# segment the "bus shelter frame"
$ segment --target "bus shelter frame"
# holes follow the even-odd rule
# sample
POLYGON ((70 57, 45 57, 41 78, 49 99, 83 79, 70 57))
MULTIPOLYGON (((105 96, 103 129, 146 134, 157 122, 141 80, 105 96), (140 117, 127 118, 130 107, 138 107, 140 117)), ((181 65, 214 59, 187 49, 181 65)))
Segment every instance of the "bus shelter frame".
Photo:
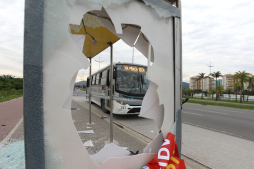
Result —
MULTIPOLYGON (((44 18, 45 0, 39 0, 35 1, 33 0, 25 0, 25 11, 24 34, 24 62, 23 66, 24 70, 24 106, 23 110, 24 118, 24 133, 25 149, 26 169, 44 169, 45 167, 44 135, 44 126, 43 103, 43 48, 44 18), (36 29, 33 28, 36 24, 36 29)), ((180 154, 181 154, 181 141, 182 135, 181 130, 182 126, 181 117, 181 110, 176 110, 175 106, 176 134, 176 139, 180 154)), ((114 98, 112 94, 113 90, 112 84, 111 82, 110 87, 110 104, 111 102, 110 111, 110 142, 113 142, 113 121, 112 100, 119 100, 119 98, 114 98)), ((112 82, 113 76, 113 46, 111 42, 108 43, 111 48, 110 63, 111 67, 110 76, 112 82)), ((89 94, 89 122, 91 125, 91 97, 97 97, 91 94, 91 88, 89 94)), ((182 68, 182 39, 181 41, 180 63, 182 68)), ((91 86, 91 57, 90 59, 90 70, 89 74, 90 78, 89 82, 89 86, 91 86)), ((180 0, 177 0, 176 3, 177 7, 181 9, 181 4, 180 0)), ((182 23, 179 25, 181 26, 180 31, 182 31, 182 23)), ((181 70, 181 82, 182 80, 182 69, 181 70)), ((148 61, 149 65, 150 68, 150 61, 148 61)), ((154 0, 150 0, 151 2, 154 0)), ((103 96, 96 96, 101 97, 103 96)))

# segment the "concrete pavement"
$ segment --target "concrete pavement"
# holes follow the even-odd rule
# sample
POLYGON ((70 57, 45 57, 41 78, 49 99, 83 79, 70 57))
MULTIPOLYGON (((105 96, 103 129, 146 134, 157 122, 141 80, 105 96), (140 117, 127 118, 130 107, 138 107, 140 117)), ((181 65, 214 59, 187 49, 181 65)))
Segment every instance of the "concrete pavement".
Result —
POLYGON ((247 140, 220 133, 204 129, 189 125, 183 124, 182 139, 183 142, 182 147, 182 154, 183 154, 211 168, 216 169, 252 169, 254 165, 254 160, 252 160, 254 157, 254 142, 247 140))

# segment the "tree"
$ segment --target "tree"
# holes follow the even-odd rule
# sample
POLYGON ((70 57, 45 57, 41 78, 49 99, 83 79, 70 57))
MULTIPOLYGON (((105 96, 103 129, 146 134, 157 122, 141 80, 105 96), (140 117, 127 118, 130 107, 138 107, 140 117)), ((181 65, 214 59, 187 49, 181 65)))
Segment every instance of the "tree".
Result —
POLYGON ((209 91, 209 95, 210 93, 212 95, 212 99, 213 99, 213 95, 216 94, 216 89, 211 89, 213 90, 209 91))
POLYGON ((186 96, 187 94, 187 89, 183 89, 182 93, 186 96))
POLYGON ((242 93, 244 89, 244 82, 246 82, 248 77, 247 75, 249 74, 245 71, 241 71, 243 72, 239 71, 235 73, 235 78, 237 78, 239 80, 240 84, 240 90, 241 88, 240 93, 240 103, 242 103, 242 93))
POLYGON ((237 98, 238 90, 240 87, 240 83, 239 82, 235 82, 234 85, 234 90, 236 93, 236 101, 237 103, 237 98))
POLYGON ((227 94, 228 92, 229 99, 230 101, 230 93, 231 93, 233 89, 230 87, 229 86, 226 90, 227 94))
POLYGON ((8 75, 2 75, 4 76, 0 76, 0 90, 4 90, 7 91, 11 90, 16 89, 16 90, 23 89, 23 78, 13 78, 16 76, 8 75))
POLYGON ((215 87, 216 91, 216 102, 218 97, 217 92, 217 86, 218 88, 217 83, 217 78, 222 77, 222 75, 220 71, 215 72, 211 73, 210 72, 210 76, 211 76, 215 78, 216 78, 216 89, 215 87))
MULTIPOLYGON (((247 88, 249 89, 249 93, 250 93, 250 92, 254 87, 254 77, 248 77, 246 81, 248 83, 248 87, 247 88)), ((248 93, 247 98, 247 103, 248 101, 249 95, 248 93)))
MULTIPOLYGON (((218 96, 220 95, 218 94, 222 94, 224 89, 225 88, 221 85, 217 86, 217 92, 218 96)), ((219 97, 217 98, 219 99, 219 97)))
POLYGON ((190 94, 191 96, 192 90, 193 89, 187 89, 187 94, 189 99, 190 94))
POLYGON ((195 91, 191 89, 190 88, 190 93, 192 97, 193 97, 193 96, 195 93, 195 91))
POLYGON ((199 73, 198 77, 197 75, 198 79, 196 80, 201 80, 201 90, 202 94, 201 95, 201 99, 203 99, 203 80, 205 77, 205 73, 199 73))
POLYGON ((3 77, 8 79, 12 79, 16 76, 8 75, 10 74, 6 75, 3 75, 3 77))

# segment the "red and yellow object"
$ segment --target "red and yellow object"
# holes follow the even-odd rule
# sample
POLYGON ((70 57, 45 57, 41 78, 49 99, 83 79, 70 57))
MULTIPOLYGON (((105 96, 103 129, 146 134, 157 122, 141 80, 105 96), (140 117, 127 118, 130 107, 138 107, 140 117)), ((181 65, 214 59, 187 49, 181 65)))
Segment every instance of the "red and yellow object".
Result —
POLYGON ((147 165, 142 168, 145 169, 186 169, 185 165, 184 160, 183 160, 179 158, 179 154, 177 146, 175 139, 175 135, 171 133, 170 132, 158 152, 155 156, 147 165))

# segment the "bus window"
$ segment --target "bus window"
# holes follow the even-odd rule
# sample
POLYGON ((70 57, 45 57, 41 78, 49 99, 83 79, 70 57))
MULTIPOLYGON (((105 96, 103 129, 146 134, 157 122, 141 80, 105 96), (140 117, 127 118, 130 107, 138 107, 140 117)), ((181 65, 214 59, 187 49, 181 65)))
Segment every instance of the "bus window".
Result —
POLYGON ((107 77, 107 70, 106 70, 102 72, 101 83, 99 84, 103 85, 106 85, 107 77))
POLYGON ((96 85, 99 85, 100 83, 101 74, 102 73, 96 75, 97 78, 96 79, 96 85))
POLYGON ((107 84, 105 85, 110 86, 110 69, 108 69, 107 72, 107 84))
POLYGON ((96 76, 95 74, 92 78, 92 85, 95 85, 96 83, 96 76))

